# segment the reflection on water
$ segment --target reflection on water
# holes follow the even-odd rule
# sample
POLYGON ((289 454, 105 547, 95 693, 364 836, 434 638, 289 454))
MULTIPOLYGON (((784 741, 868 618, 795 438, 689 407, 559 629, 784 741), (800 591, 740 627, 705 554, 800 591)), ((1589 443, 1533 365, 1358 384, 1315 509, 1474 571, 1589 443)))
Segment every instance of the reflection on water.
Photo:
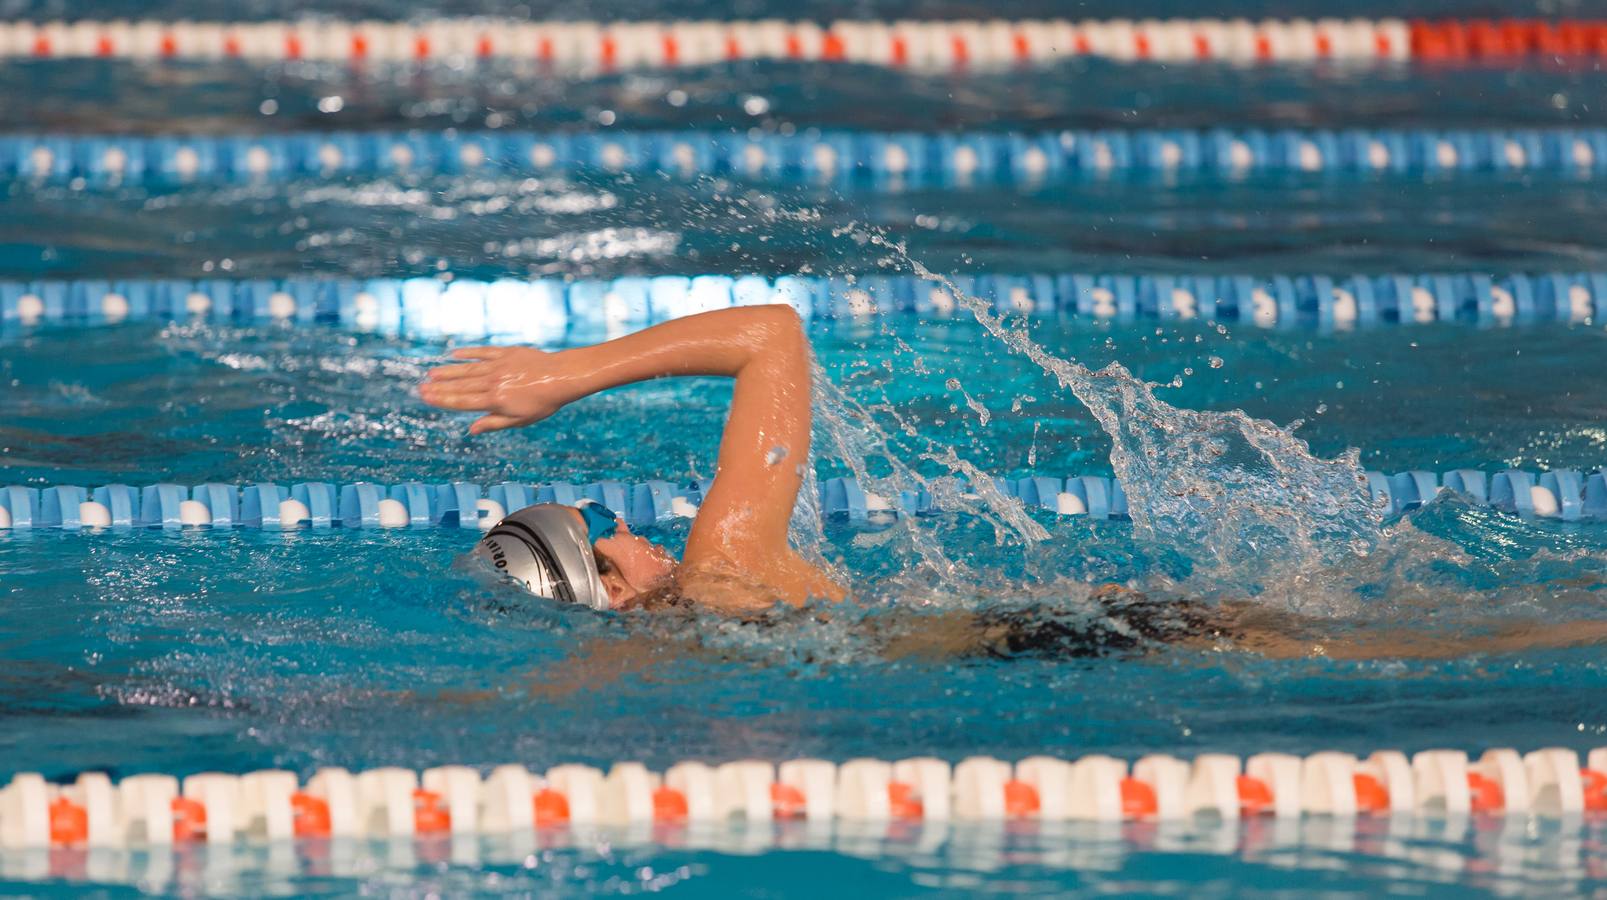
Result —
POLYGON ((605 827, 504 835, 386 842, 326 841, 220 847, 193 844, 142 851, 65 849, 0 851, 0 889, 40 890, 39 881, 65 896, 89 885, 131 885, 145 892, 250 895, 269 893, 386 893, 407 884, 408 895, 540 893, 544 896, 632 895, 666 890, 728 896, 762 873, 770 885, 765 896, 811 896, 823 884, 858 885, 832 891, 847 896, 881 896, 969 890, 1003 893, 1090 896, 1175 893, 1186 883, 1192 897, 1250 884, 1259 890, 1375 894, 1387 889, 1416 895, 1527 894, 1565 895, 1607 889, 1607 823, 1599 818, 1559 823, 1522 818, 1422 819, 1390 818, 1100 823, 765 824, 756 825, 605 827))

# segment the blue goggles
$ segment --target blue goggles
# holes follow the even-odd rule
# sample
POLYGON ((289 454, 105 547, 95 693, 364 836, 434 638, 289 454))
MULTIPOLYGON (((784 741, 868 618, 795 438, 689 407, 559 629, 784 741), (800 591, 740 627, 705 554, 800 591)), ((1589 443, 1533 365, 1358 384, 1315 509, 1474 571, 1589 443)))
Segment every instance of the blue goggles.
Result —
POLYGON ((588 501, 580 504, 577 508, 583 517, 588 533, 587 542, 594 544, 599 540, 615 536, 618 530, 617 515, 611 510, 596 501, 588 501))

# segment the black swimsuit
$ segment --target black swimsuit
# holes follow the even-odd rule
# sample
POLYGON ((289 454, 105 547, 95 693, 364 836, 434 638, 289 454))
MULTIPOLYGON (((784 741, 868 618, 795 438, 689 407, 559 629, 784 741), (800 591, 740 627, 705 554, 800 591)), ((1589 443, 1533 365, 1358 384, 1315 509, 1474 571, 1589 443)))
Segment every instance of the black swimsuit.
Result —
POLYGON ((980 655, 996 658, 1092 658, 1124 654, 1222 632, 1221 621, 1206 604, 1184 599, 1158 599, 1133 591, 1102 591, 1093 595, 1103 605, 1103 614, 1058 615, 1041 607, 996 608, 978 614, 982 640, 977 647, 980 655))

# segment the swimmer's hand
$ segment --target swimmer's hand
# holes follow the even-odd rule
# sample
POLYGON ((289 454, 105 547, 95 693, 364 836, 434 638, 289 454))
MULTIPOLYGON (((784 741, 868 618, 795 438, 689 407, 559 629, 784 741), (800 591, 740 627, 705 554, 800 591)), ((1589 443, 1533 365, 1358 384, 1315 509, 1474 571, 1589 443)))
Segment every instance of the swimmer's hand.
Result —
POLYGON ((585 395, 563 353, 551 353, 528 347, 472 347, 453 351, 453 358, 470 361, 431 369, 419 395, 426 403, 442 408, 486 413, 471 425, 470 434, 476 434, 529 425, 551 416, 565 405, 585 395))

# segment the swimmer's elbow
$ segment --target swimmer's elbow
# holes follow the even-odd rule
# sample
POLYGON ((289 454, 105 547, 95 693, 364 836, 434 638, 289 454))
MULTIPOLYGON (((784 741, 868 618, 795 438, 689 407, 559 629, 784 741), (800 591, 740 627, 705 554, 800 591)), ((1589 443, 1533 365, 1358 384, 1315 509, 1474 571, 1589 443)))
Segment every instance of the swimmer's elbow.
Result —
POLYGON ((803 323, 797 311, 790 305, 777 303, 746 307, 753 319, 755 329, 762 333, 767 343, 784 343, 797 344, 802 342, 805 338, 803 323))
POLYGON ((807 357, 809 344, 802 320, 795 309, 785 304, 770 304, 746 308, 753 316, 751 333, 755 339, 752 346, 760 357, 774 363, 781 363, 789 366, 798 364, 807 357))

